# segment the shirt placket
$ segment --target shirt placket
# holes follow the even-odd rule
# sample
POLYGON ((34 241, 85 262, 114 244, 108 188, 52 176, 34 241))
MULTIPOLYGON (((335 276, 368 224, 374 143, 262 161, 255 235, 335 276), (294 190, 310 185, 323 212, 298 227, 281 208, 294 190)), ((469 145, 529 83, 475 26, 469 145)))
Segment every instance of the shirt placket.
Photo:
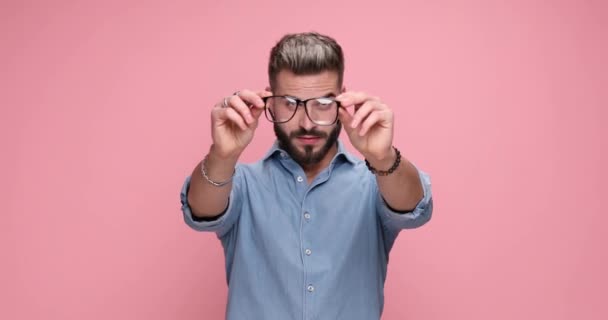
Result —
MULTIPOLYGON (((308 196, 311 191, 320 184, 328 180, 331 169, 321 172, 309 187, 307 182, 307 178, 302 168, 293 161, 286 153, 281 153, 281 161, 283 165, 291 174, 295 182, 295 191, 300 201, 300 254, 302 263, 303 291, 303 303, 302 318, 305 320, 311 315, 310 309, 312 300, 317 293, 319 284, 316 279, 312 279, 310 274, 311 268, 311 261, 314 256, 315 252, 318 248, 314 248, 314 222, 319 213, 314 212, 314 203, 307 201, 308 196)), ((332 163, 329 167, 334 167, 332 163)))
POLYGON ((314 260, 314 256, 319 248, 314 246, 319 244, 314 241, 314 223, 318 221, 320 212, 315 212, 314 202, 307 200, 311 191, 328 179, 329 175, 327 169, 319 174, 309 187, 304 181, 304 189, 297 188, 304 191, 301 201, 301 209, 300 248, 303 266, 305 288, 304 297, 303 319, 308 319, 312 313, 310 309, 312 305, 311 301, 319 294, 318 292, 322 287, 322 283, 318 283, 318 279, 311 278, 311 265, 314 260))

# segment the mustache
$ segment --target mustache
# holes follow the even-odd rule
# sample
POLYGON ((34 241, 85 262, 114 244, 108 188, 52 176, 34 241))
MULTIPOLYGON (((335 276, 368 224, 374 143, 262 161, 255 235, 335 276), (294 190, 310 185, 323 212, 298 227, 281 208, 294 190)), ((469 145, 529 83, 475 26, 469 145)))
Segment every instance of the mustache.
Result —
POLYGON ((321 138, 326 138, 327 136, 326 132, 319 131, 315 129, 308 130, 301 128, 299 130, 295 131, 290 134, 290 139, 296 138, 302 136, 311 136, 321 138))

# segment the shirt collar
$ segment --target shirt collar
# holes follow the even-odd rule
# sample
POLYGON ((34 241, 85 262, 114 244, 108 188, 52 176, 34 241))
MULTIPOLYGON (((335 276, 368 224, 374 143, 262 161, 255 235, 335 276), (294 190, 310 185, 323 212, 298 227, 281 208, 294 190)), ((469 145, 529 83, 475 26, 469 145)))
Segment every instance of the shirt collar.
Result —
MULTIPOLYGON (((332 163, 339 158, 344 158, 353 165, 357 164, 357 159, 351 154, 346 149, 342 141, 338 139, 337 141, 338 145, 338 151, 333 160, 332 158, 332 163)), ((265 161, 270 158, 277 154, 282 155, 287 155, 287 152, 281 149, 279 145, 278 141, 275 141, 273 145, 263 158, 262 160, 265 161)))

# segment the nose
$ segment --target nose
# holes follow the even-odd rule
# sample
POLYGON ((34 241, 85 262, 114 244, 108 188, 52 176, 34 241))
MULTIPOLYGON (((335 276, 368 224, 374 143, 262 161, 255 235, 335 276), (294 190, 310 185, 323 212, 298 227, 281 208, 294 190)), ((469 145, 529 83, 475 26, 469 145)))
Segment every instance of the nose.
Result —
POLYGON ((296 115, 298 118, 299 125, 306 130, 309 130, 316 126, 310 119, 306 113, 305 106, 301 104, 298 109, 296 115))

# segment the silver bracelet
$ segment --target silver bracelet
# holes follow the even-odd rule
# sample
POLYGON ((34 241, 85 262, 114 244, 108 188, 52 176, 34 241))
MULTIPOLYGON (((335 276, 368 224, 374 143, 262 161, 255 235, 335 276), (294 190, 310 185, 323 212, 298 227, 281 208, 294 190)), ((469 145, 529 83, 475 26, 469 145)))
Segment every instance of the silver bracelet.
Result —
POLYGON ((210 179, 206 172, 205 168, 207 160, 207 156, 206 155, 202 162, 201 167, 201 172, 203 176, 207 181, 207 182, 216 187, 221 187, 231 182, 236 172, 236 170, 235 169, 232 175, 228 180, 219 182, 214 181, 210 179))

